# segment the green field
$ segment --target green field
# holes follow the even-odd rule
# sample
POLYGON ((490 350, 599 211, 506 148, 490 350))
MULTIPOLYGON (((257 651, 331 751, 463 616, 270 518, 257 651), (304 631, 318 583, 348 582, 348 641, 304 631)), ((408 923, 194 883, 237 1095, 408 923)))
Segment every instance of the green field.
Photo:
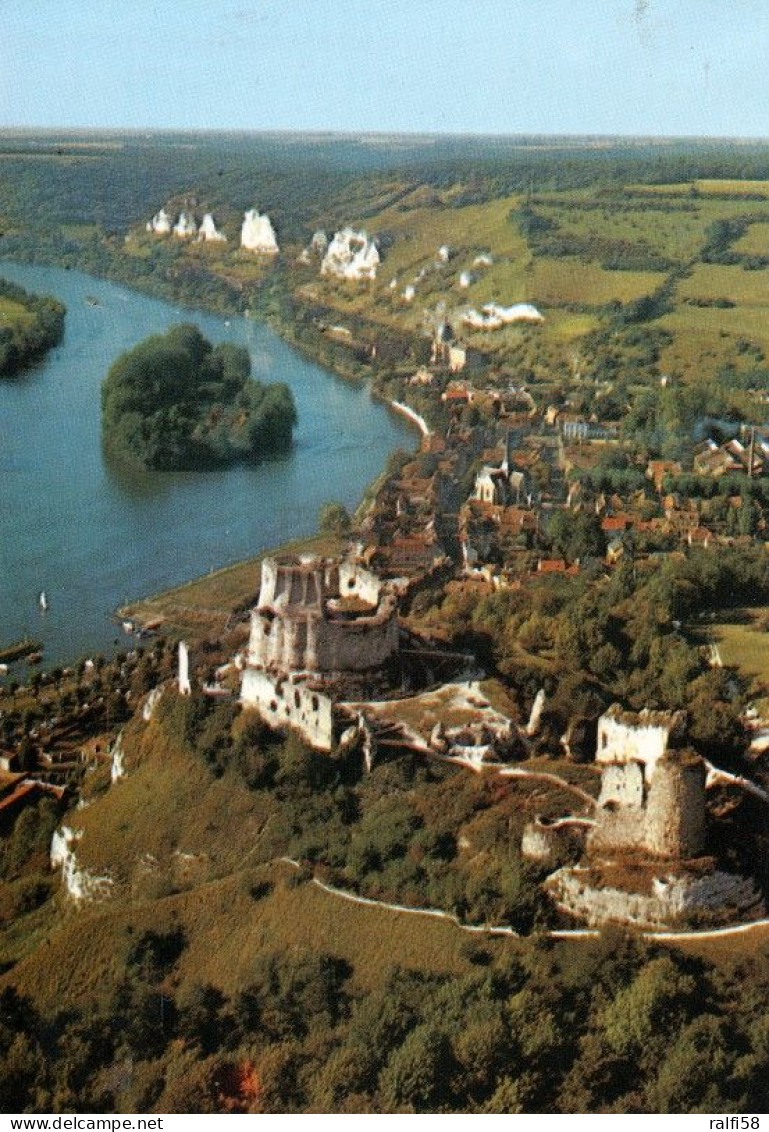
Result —
POLYGON ((734 245, 734 250, 740 253, 752 255, 769 255, 769 221, 751 224, 747 231, 734 245))
POLYGON ((738 670, 740 674, 750 682, 752 694, 758 698, 760 711, 769 710, 769 632, 763 627, 761 619, 768 611, 764 608, 753 607, 741 610, 738 619, 713 623, 712 630, 713 638, 717 644, 724 665, 738 670))

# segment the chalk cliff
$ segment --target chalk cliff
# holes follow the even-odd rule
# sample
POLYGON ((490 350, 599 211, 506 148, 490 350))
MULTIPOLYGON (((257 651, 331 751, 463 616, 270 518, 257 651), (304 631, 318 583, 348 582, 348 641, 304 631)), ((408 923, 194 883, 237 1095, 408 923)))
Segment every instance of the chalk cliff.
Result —
POLYGON ((262 215, 255 209, 246 211, 241 231, 241 248, 251 251, 261 254, 277 254, 279 250, 274 230, 267 214, 262 215))
POLYGON ((356 231, 348 226, 334 235, 321 264, 321 274, 356 280, 365 279, 374 279, 380 262, 380 256, 374 240, 369 238, 365 231, 356 231))

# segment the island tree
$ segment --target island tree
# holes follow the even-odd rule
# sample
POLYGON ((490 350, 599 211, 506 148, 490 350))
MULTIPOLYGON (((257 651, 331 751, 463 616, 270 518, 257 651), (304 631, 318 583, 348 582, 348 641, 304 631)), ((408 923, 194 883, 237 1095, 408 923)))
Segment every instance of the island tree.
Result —
POLYGON ((245 348, 227 343, 212 345, 193 324, 180 324, 163 335, 153 335, 119 357, 111 367, 102 387, 102 426, 105 448, 113 458, 157 471, 209 468, 241 461, 256 462, 289 449, 297 416, 292 394, 284 383, 264 384, 250 378, 250 358, 245 348))

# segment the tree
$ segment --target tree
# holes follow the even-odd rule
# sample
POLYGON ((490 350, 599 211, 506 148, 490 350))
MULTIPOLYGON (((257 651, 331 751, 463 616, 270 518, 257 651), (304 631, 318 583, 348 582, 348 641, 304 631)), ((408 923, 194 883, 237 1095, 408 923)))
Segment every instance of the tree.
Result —
POLYGON ((334 501, 323 504, 319 513, 319 528, 322 534, 330 534, 340 538, 346 537, 351 530, 352 520, 345 506, 339 502, 334 501))

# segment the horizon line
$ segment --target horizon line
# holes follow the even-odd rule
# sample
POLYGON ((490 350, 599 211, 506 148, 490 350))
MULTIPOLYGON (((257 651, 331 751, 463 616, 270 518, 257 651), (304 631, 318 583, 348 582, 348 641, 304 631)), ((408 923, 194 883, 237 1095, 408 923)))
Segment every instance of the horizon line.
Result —
POLYGON ((490 140, 542 139, 565 141, 601 141, 672 142, 689 141, 751 144, 769 144, 769 135, 711 134, 674 133, 670 134, 608 132, 562 133, 527 131, 512 132, 426 131, 382 129, 332 129, 289 127, 252 128, 248 127, 150 126, 9 125, 0 123, 0 135, 9 134, 21 135, 66 133, 96 135, 109 135, 120 134, 138 136, 175 134, 264 137, 279 136, 356 139, 374 139, 405 138, 415 140, 471 139, 490 140))

